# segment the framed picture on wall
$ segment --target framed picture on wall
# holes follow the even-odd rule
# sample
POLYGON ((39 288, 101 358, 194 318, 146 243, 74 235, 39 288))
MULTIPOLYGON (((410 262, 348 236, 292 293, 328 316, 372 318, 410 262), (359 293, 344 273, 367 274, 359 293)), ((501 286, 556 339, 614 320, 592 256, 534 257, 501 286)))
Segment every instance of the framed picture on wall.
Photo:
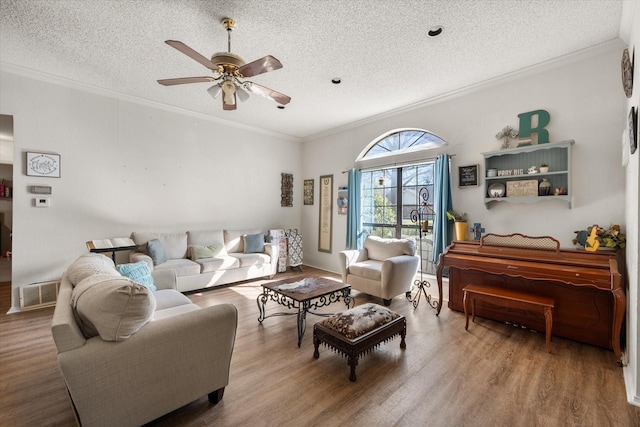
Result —
POLYGON ((304 205, 313 205, 314 203, 313 197, 314 195, 314 180, 312 179, 305 179, 304 181, 303 196, 303 201, 304 205))
POLYGON ((479 164, 474 164, 476 165, 462 166, 458 167, 459 173, 459 178, 458 182, 460 187, 479 186, 478 177, 478 172, 479 164))
POLYGON ((630 154, 634 154, 637 148, 638 141, 637 140, 637 108, 632 105, 628 118, 629 140, 630 154))
POLYGON ((60 155, 56 154, 33 152, 26 152, 26 171, 28 176, 50 177, 59 178, 60 176, 60 155))
POLYGON ((319 226, 318 251, 323 252, 331 253, 332 249, 332 224, 333 202, 333 175, 327 175, 319 177, 319 189, 320 193, 319 198, 319 226))

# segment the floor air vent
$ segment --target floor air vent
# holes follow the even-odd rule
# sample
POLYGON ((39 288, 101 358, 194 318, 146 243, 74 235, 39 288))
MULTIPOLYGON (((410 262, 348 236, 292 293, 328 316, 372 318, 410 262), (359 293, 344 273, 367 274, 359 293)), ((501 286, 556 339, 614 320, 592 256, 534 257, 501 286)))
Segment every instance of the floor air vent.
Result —
POLYGON ((41 308, 55 305, 58 293, 60 282, 58 281, 52 281, 50 282, 43 282, 26 285, 20 287, 20 309, 27 310, 41 308))

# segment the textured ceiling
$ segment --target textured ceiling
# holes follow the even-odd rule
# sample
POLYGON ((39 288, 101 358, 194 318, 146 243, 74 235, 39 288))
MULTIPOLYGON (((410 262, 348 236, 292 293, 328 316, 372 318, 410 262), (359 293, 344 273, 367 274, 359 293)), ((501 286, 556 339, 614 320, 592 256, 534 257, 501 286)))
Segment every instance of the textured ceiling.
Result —
POLYGON ((291 136, 303 138, 419 102, 617 38, 621 21, 622 1, 618 0, 375 0, 219 0, 116 0, 0 0, 0 65, 30 70, 98 88, 291 136), (284 68, 249 79, 293 98, 284 110, 277 109, 275 103, 254 94, 235 111, 223 111, 220 99, 213 100, 205 91, 211 84, 204 83, 165 87, 155 81, 159 79, 210 75, 207 69, 164 43, 168 39, 180 40, 205 56, 227 49, 227 34, 219 21, 227 16, 237 20, 230 49, 248 62, 271 53, 282 62, 284 68), (441 35, 433 39, 426 34, 435 24, 445 27, 441 35), (332 77, 342 77, 341 85, 332 85, 332 77))

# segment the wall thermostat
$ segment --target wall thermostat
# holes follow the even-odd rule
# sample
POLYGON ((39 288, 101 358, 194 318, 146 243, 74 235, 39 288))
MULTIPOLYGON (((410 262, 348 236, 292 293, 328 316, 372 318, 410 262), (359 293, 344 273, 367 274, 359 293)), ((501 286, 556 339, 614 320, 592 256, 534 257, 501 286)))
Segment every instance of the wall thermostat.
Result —
POLYGON ((38 197, 34 199, 35 201, 35 206, 38 207, 49 207, 50 205, 50 198, 48 197, 38 197))
POLYGON ((36 194, 52 194, 52 187, 50 186, 31 186, 30 189, 31 193, 36 194))

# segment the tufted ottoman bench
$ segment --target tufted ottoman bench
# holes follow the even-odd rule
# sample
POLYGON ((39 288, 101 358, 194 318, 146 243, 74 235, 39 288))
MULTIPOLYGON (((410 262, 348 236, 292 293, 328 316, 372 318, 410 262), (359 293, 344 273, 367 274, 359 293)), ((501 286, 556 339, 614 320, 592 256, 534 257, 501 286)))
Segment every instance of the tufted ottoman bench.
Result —
POLYGON ((405 317, 391 311, 377 304, 367 303, 334 315, 314 325, 314 358, 319 358, 319 346, 321 342, 347 358, 350 369, 350 381, 356 381, 356 375, 355 370, 360 356, 378 347, 381 343, 389 340, 400 334, 401 339, 400 348, 405 349, 406 323, 405 317))

